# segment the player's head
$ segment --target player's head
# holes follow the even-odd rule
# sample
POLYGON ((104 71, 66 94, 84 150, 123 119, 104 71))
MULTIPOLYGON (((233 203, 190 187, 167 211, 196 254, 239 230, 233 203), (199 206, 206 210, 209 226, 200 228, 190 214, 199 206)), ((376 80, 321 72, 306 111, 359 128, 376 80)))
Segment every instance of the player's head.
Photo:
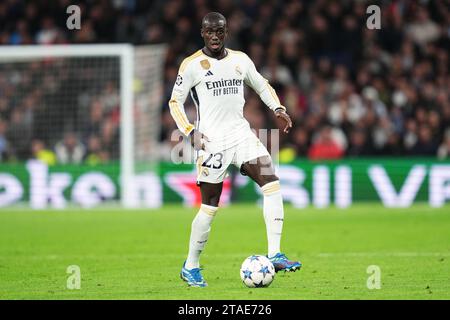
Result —
POLYGON ((201 36, 204 39, 205 45, 211 52, 216 53, 222 51, 224 46, 224 42, 226 38, 228 33, 227 28, 227 23, 225 17, 221 14, 217 12, 211 12, 204 16, 202 20, 201 36))

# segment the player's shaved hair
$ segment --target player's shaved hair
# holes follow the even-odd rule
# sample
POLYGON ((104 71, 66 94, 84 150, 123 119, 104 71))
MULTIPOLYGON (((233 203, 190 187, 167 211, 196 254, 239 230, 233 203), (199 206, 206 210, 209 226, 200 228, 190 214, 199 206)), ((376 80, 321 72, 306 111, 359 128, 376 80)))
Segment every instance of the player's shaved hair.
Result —
POLYGON ((202 22, 202 27, 212 24, 222 24, 225 26, 227 23, 226 18, 221 14, 217 12, 210 12, 203 17, 202 22))

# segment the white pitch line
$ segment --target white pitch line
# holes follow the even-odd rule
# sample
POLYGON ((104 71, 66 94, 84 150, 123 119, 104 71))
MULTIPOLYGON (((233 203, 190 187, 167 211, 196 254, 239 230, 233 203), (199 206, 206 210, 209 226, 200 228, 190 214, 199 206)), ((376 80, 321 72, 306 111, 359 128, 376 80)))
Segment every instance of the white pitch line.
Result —
POLYGON ((316 255, 319 257, 366 257, 381 256, 404 257, 450 257, 450 252, 387 252, 383 253, 379 252, 344 252, 340 253, 320 253, 316 255))
MULTIPOLYGON (((66 254, 68 255, 60 254, 28 255, 24 254, 16 255, 0 255, 0 260, 17 259, 39 259, 46 260, 69 259, 115 259, 152 259, 156 256, 160 257, 160 254, 142 253, 144 254, 131 253, 133 254, 66 254)), ((450 257, 450 252, 372 252, 337 252, 335 253, 306 253, 299 255, 299 258, 304 257, 317 257, 321 258, 338 257, 450 257)), ((248 251, 247 253, 223 254, 217 255, 223 258, 224 256, 231 258, 245 257, 249 255, 248 251)), ((185 254, 164 254, 165 257, 184 259, 185 254)), ((213 257, 215 254, 211 254, 207 257, 213 257)))

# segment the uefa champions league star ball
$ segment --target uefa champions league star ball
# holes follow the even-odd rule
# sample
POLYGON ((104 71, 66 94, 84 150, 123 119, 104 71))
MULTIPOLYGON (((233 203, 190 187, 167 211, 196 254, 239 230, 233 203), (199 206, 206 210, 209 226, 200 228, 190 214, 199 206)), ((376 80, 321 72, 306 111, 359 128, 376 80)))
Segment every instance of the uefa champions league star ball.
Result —
POLYGON ((240 273, 241 278, 243 282, 246 286, 251 288, 260 287, 268 287, 272 282, 275 276, 275 269, 273 265, 267 257, 260 255, 252 255, 244 260, 241 266, 240 273))

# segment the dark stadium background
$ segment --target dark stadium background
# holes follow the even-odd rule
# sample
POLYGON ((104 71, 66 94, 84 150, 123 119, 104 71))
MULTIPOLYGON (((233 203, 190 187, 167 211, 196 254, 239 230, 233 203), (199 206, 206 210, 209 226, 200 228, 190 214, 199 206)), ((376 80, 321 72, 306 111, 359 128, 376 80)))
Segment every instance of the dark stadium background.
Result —
MULTIPOLYGON (((446 1, 314 1, 202 1, 152 1, 138 0, 92 1, 9 0, 0 2, 0 45, 91 43, 169 44, 164 69, 165 75, 160 140, 163 145, 170 145, 170 133, 176 128, 166 105, 181 61, 203 45, 199 32, 201 18, 209 11, 219 11, 227 17, 229 29, 228 47, 246 52, 254 61, 259 71, 271 82, 294 121, 294 128, 289 135, 281 137, 280 161, 288 162, 294 158, 329 159, 366 156, 424 156, 443 159, 450 157, 449 46, 449 10, 446 1), (75 3, 81 7, 81 31, 71 31, 66 28, 66 7, 75 3), (382 13, 381 30, 369 30, 366 26, 368 4, 379 4, 382 13)), ((92 145, 104 161, 118 158, 118 126, 109 125, 117 122, 117 114, 111 106, 93 105, 88 123, 82 128, 56 128, 50 140, 46 121, 33 121, 58 110, 35 110, 34 105, 39 105, 39 96, 24 96, 23 101, 7 100, 14 90, 21 90, 7 81, 7 72, 0 75, 0 161, 5 162, 33 158, 33 148, 43 143, 50 152, 57 152, 56 140, 63 138, 63 132, 76 131, 76 142, 87 146, 82 157, 86 161, 92 145), (86 131, 97 127, 94 141, 88 141, 86 131)), ((245 114, 254 129, 276 127, 274 119, 256 95, 248 90, 245 114)), ((195 119, 195 107, 190 100, 185 106, 190 119, 195 119)), ((105 83, 104 94, 112 94, 105 83)), ((160 159, 169 159, 168 155, 161 152, 160 159)))

